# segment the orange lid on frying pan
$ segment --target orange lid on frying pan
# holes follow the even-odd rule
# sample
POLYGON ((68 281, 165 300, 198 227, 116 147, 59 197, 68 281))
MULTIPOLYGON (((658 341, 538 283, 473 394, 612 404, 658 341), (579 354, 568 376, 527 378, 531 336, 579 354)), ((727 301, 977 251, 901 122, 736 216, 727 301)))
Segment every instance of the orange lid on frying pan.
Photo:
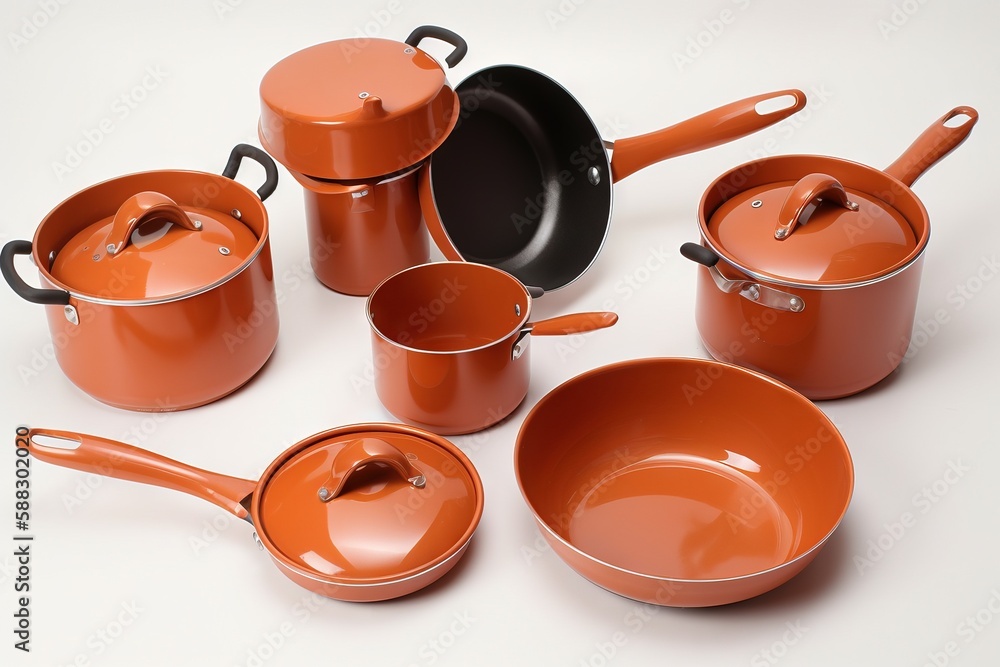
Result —
POLYGON ((253 500, 258 533, 273 555, 304 575, 362 585, 389 583, 413 576, 448 560, 467 544, 482 515, 483 495, 480 479, 468 458, 449 441, 411 429, 389 425, 367 425, 334 433, 319 434, 317 441, 294 449, 287 458, 276 460, 264 474, 253 500))
POLYGON ((419 163, 443 142, 458 120, 459 102, 437 60, 415 46, 425 37, 435 37, 456 46, 445 62, 450 66, 456 65, 468 51, 465 41, 455 33, 435 26, 423 26, 414 30, 404 43, 383 39, 344 39, 316 45, 293 54, 276 63, 264 76, 260 85, 261 112, 258 132, 264 149, 289 169, 316 178, 345 180, 367 178, 389 174, 419 163))
POLYGON ((239 211, 227 212, 179 204, 173 199, 157 192, 146 191, 135 194, 124 201, 113 216, 103 218, 83 228, 57 251, 50 271, 53 277, 77 294, 115 301, 147 301, 173 298, 208 289, 236 274, 257 253, 258 239, 255 233, 237 217, 239 211))

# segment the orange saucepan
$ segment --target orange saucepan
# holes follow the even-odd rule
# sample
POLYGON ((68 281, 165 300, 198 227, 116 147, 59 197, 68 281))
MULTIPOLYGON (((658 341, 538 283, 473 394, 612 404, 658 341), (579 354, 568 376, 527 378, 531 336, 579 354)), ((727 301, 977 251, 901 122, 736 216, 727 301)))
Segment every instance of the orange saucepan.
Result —
POLYGON ((263 151, 248 145, 236 146, 222 175, 180 170, 151 171, 118 177, 89 187, 59 204, 39 225, 32 241, 17 240, 7 243, 0 255, 0 268, 8 284, 22 299, 45 306, 57 361, 69 380, 100 401, 125 409, 163 411, 191 408, 219 399, 247 383, 265 363, 277 344, 278 318, 268 232, 268 217, 263 202, 277 187, 277 167, 263 151), (244 156, 262 164, 267 178, 256 193, 233 180, 244 156), (15 256, 30 253, 39 273, 42 290, 29 285, 16 273, 15 256))
POLYGON ((370 323, 376 391, 385 409, 401 420, 441 434, 468 433, 484 429, 508 416, 526 397, 530 373, 530 335, 568 335, 609 327, 617 321, 617 315, 608 312, 578 313, 530 323, 531 293, 516 278, 494 267, 466 262, 439 262, 416 266, 393 275, 378 286, 368 299, 367 312, 370 323))
POLYGON ((697 359, 653 358, 623 362, 595 369, 563 383, 541 399, 526 417, 515 444, 514 465, 518 484, 544 538, 572 569, 606 590, 647 603, 677 607, 701 607, 733 603, 762 594, 788 581, 813 560, 845 516, 853 492, 854 474, 849 449, 833 423, 805 397, 777 381, 734 365, 697 359))
POLYGON ((910 188, 921 174, 965 140, 979 117, 974 109, 958 106, 934 123, 885 171, 834 157, 803 155, 772 156, 727 171, 707 188, 698 211, 703 245, 685 243, 681 253, 704 266, 699 269, 696 320, 701 337, 711 356, 770 374, 813 399, 832 399, 860 392, 891 374, 907 352, 914 320, 923 259, 931 231, 927 210, 910 188))
POLYGON ((428 586, 449 571, 465 553, 483 512, 483 487, 474 466, 459 448, 441 437, 414 428, 395 424, 359 424, 322 431, 286 449, 266 470, 258 481, 241 479, 199 469, 120 442, 74 432, 19 428, 17 444, 39 460, 80 471, 173 489, 207 500, 253 525, 256 538, 286 577, 314 593, 344 601, 376 601, 399 597, 428 586))

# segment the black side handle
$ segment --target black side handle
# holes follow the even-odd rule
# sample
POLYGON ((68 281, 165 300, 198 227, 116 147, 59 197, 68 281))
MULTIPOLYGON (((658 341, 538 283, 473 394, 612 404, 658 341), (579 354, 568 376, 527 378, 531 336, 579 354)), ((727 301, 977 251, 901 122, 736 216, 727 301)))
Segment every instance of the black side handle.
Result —
POLYGON ((404 41, 408 45, 415 47, 425 38, 435 38, 445 42, 455 47, 454 51, 444 60, 450 68, 454 67, 467 55, 468 49, 467 42, 460 36, 454 32, 443 27, 428 25, 416 27, 404 41))
POLYGON ((35 288, 25 283, 17 272, 14 263, 14 256, 19 255, 30 255, 32 251, 32 242, 24 240, 14 240, 7 243, 0 252, 0 271, 8 284, 17 295, 29 302, 44 305, 68 305, 70 301, 70 295, 67 291, 55 289, 41 289, 35 288))
POLYGON ((699 244, 689 242, 683 244, 680 249, 681 254, 688 259, 708 267, 712 267, 716 265, 720 258, 715 252, 699 244))
POLYGON ((276 165, 269 155, 259 148, 246 144, 239 144, 234 147, 222 174, 225 178, 234 179, 240 167, 243 157, 249 157, 264 167, 266 176, 265 181, 257 191, 261 201, 265 200, 275 191, 278 181, 278 171, 276 165))
POLYGON ((545 291, 542 287, 534 286, 525 286, 529 294, 533 299, 538 298, 544 295, 545 291))

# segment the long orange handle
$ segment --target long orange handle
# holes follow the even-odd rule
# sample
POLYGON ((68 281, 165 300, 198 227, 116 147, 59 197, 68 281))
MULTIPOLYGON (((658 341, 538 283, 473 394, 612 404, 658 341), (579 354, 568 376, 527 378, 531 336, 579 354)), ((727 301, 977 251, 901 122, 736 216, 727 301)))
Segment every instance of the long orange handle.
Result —
POLYGON ((953 109, 937 120, 916 139, 897 160, 883 171, 896 178, 908 186, 912 186, 923 173, 953 150, 963 143, 978 120, 978 112, 971 107, 961 106, 953 109), (966 115, 968 120, 955 127, 949 127, 944 124, 948 121, 960 115, 966 115))
POLYGON ((124 443, 94 436, 65 431, 42 429, 29 429, 27 437, 18 439, 19 447, 27 440, 27 448, 31 455, 44 462, 85 472, 177 490, 206 500, 242 518, 246 518, 249 512, 240 503, 256 489, 257 482, 228 476, 199 469, 124 443), (35 436, 45 436, 76 443, 76 447, 68 448, 45 445, 35 440, 35 436))
POLYGON ((807 102, 804 92, 796 89, 789 89, 747 98, 718 108, 669 127, 647 134, 615 141, 611 164, 612 176, 614 183, 641 169, 666 159, 706 149, 735 140, 770 126, 801 110, 807 102), (758 104, 785 96, 794 97, 794 104, 762 115, 755 109, 758 104))

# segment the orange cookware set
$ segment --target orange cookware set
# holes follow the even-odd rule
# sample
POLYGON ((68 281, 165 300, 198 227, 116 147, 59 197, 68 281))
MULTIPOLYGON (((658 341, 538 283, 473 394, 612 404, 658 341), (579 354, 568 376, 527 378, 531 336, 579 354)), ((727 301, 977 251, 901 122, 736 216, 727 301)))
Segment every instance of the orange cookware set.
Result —
MULTIPOLYGON (((126 444, 67 431, 27 429, 19 443, 39 460, 79 470, 173 489, 205 499, 250 522, 257 540, 287 577, 312 592, 347 601, 379 601, 418 591, 447 573, 464 553, 484 512, 483 485, 470 458, 443 436, 487 429, 512 414, 528 393, 532 337, 584 333, 616 325, 617 314, 599 311, 532 320, 532 300, 576 281, 595 261, 609 231, 613 183, 656 162, 732 141, 789 117, 807 104, 800 90, 786 90, 744 99, 646 135, 606 143, 571 93, 543 73, 513 64, 484 68, 452 89, 442 66, 419 46, 429 38, 453 47, 444 64, 453 68, 468 54, 465 40, 443 27, 421 26, 405 40, 334 41, 306 48, 276 63, 260 81, 260 148, 239 144, 220 175, 180 170, 151 171, 114 178, 72 195, 44 217, 31 241, 10 241, 0 254, 3 277, 19 297, 44 306, 60 368, 75 385, 98 401, 129 410, 166 411, 195 408, 235 392, 264 366, 276 344, 279 322, 264 200, 276 189, 279 161, 303 187, 311 262, 317 279, 336 293, 365 296, 378 399, 401 423, 355 424, 317 433, 286 449, 255 482, 202 470, 126 444), (244 157, 263 164, 266 180, 255 193, 233 180, 244 157), (31 255, 42 287, 29 286, 14 267, 16 255, 31 255), (429 263, 431 238, 447 260, 429 263)), ((556 387, 528 411, 515 440, 513 470, 522 495, 544 538, 567 565, 597 585, 634 600, 674 607, 716 606, 755 597, 789 580, 813 559, 843 519, 854 491, 854 470, 847 443, 814 402, 861 392, 892 373, 908 346, 930 225, 928 214, 909 186, 969 135, 979 116, 969 107, 957 107, 930 127, 885 171, 830 156, 772 156, 731 169, 708 186, 698 208, 701 243, 685 243, 680 254, 698 263, 696 325, 712 360, 667 357, 631 360, 593 369, 556 387)))

